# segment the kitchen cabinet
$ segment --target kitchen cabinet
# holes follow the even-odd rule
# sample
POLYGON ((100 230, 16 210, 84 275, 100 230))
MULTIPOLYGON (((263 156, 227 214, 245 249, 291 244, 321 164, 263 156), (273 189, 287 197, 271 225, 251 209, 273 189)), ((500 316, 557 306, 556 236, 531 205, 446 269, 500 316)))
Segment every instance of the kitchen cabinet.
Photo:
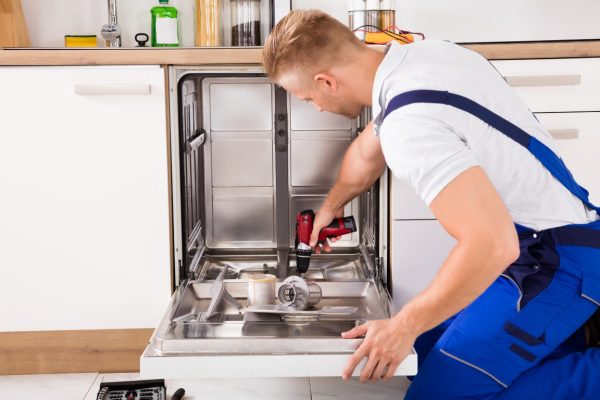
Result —
POLYGON ((557 149, 559 154, 575 178, 577 182, 589 191, 591 202, 596 205, 600 204, 600 179, 598 175, 600 168, 600 159, 597 154, 600 147, 600 112, 573 112, 571 113, 537 113, 536 116, 544 127, 552 134, 556 141, 557 149))
MULTIPOLYGON (((468 43, 561 40, 594 39, 600 37, 600 26, 597 22, 597 17, 600 13, 600 3, 594 0, 578 0, 573 3, 556 0, 506 0, 502 2, 484 2, 476 0, 457 0, 449 2, 442 2, 435 0, 396 1, 396 24, 402 29, 426 33, 426 37, 468 43)), ((317 8, 329 13, 345 24, 347 23, 347 3, 342 1, 293 0, 293 8, 317 8)))
POLYGON ((169 206, 165 77, 164 70, 157 66, 113 67, 0 67, 0 104, 2 112, 2 128, 0 132, 0 300, 0 331, 16 331, 149 328, 156 326, 171 294, 169 206))
MULTIPOLYGON (((549 132, 556 140, 557 151, 580 184, 590 191, 590 198, 594 204, 600 204, 600 181, 597 176, 600 165, 596 151, 600 144, 600 101, 596 95, 600 90, 600 58, 575 58, 567 59, 503 60, 492 63, 549 132)), ((426 205, 408 184, 393 177, 391 181, 391 239, 392 296, 396 307, 400 306, 425 287, 430 281, 455 242, 444 230, 426 205)))
POLYGON ((597 205, 600 201, 600 184, 596 172, 600 166, 600 161, 593 150, 599 145, 600 100, 597 95, 600 91, 600 58, 574 58, 570 59, 524 60, 511 60, 493 61, 492 63, 503 76, 548 131, 555 138, 558 152, 579 183, 590 191, 590 199, 597 205))
POLYGON ((597 22, 597 17, 600 13, 600 3, 594 0, 579 0, 570 3, 558 0, 507 0, 500 2, 484 2, 476 0, 457 0, 449 2, 442 2, 434 0, 397 1, 397 25, 403 29, 424 32, 428 37, 466 43, 477 42, 500 42, 593 39, 600 37, 600 26, 597 22))
POLYGON ((412 187, 406 182, 400 180, 391 174, 390 200, 391 204, 390 216, 392 220, 424 220, 435 219, 435 217, 430 209, 424 201, 420 198, 412 187))
POLYGON ((600 58, 572 58, 568 59, 513 60, 492 61, 493 65, 514 89, 531 111, 536 112, 563 112, 586 111, 600 111, 600 99, 597 94, 600 90, 600 58))
POLYGON ((437 220, 394 220, 391 227, 391 264, 393 268, 391 278, 391 293, 396 311, 413 297, 424 289, 431 282, 439 268, 456 242, 444 229, 437 220))

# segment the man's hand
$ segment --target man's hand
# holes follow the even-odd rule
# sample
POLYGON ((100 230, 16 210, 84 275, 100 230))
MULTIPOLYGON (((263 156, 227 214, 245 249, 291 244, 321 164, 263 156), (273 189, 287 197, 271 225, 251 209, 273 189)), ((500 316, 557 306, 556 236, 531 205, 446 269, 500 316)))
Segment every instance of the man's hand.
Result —
POLYGON ((410 353, 417 336, 396 318, 383 320, 370 321, 349 331, 342 333, 342 337, 348 339, 365 335, 365 339, 350 359, 342 375, 343 379, 347 380, 351 377, 354 370, 364 357, 368 358, 360 376, 360 380, 363 384, 369 381, 374 383, 382 379, 386 381, 392 378, 398 366, 410 353))
MULTIPOLYGON (((365 128, 361 134, 351 143, 344 156, 336 182, 330 191, 322 207, 316 215, 310 245, 317 254, 323 251, 330 252, 331 248, 327 242, 321 246, 317 246, 318 235, 321 230, 332 222, 335 217, 343 218, 343 209, 345 205, 357 196, 370 188, 385 171, 386 165, 379 139, 374 133, 372 121, 365 128)), ((332 243, 340 238, 330 238, 332 243)))
MULTIPOLYGON (((335 218, 339 218, 343 217, 343 207, 339 210, 333 210, 325 205, 315 214, 315 219, 313 223, 313 230, 311 236, 310 242, 310 246, 313 248, 315 253, 321 253, 321 246, 325 252, 330 252, 331 248, 327 241, 320 245, 317 243, 319 234, 322 229, 330 224, 335 218)), ((335 238, 330 238, 331 242, 334 242, 340 239, 340 236, 335 238)))

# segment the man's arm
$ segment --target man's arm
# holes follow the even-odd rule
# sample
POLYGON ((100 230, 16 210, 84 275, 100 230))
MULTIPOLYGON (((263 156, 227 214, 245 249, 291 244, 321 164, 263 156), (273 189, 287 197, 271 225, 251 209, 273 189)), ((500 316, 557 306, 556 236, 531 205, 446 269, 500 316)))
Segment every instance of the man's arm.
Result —
POLYGON ((417 296, 402 309, 396 318, 412 326, 420 334, 436 326, 467 306, 490 286, 493 282, 519 255, 519 242, 513 222, 505 206, 481 167, 473 167, 462 174, 445 189, 432 201, 431 208, 434 214, 449 234, 457 240, 457 244, 451 252, 430 286, 417 296))
POLYGON ((509 213, 489 179, 480 167, 472 167, 455 178, 436 196, 431 205, 432 211, 446 230, 456 239, 457 243, 428 287, 404 306, 396 316, 389 320, 369 322, 343 334, 346 339, 367 334, 365 340, 353 356, 343 374, 345 380, 349 377, 356 366, 364 357, 369 357, 361 376, 361 381, 377 381, 383 377, 390 378, 402 360, 408 355, 416 337, 438 325, 467 306, 488 288, 493 282, 519 255, 519 245, 515 229, 509 213))
MULTIPOLYGON (((351 200, 371 187, 374 183, 384 172, 386 165, 379 138, 375 136, 372 123, 369 123, 363 131, 351 144, 345 154, 335 183, 324 202, 321 208, 316 215, 311 238, 311 247, 315 247, 319 231, 331 222, 337 216, 341 216, 344 206, 351 200)), ((328 246, 324 246, 327 251, 328 246)))

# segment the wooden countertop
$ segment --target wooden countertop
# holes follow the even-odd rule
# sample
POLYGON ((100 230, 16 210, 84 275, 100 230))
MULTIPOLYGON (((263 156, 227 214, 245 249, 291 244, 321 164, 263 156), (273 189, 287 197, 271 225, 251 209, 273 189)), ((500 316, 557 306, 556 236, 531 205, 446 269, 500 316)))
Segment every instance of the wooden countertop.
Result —
MULTIPOLYGON (((184 65, 249 64, 260 64, 262 48, 258 47, 250 48, 175 48, 168 49, 146 48, 132 48, 110 49, 105 48, 89 49, 66 49, 62 48, 52 49, 37 48, 17 49, 0 49, 0 65, 129 65, 133 64, 184 65)), ((561 58, 584 57, 600 57, 600 40, 582 40, 575 41, 521 42, 476 44, 462 44, 468 48, 473 49, 489 59, 561 58)))

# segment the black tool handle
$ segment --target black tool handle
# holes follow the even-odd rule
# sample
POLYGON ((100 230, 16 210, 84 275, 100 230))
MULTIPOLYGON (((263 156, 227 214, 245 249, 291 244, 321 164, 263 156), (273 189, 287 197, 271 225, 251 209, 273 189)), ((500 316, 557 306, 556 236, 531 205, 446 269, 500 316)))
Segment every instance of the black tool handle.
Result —
POLYGON ((185 390, 182 388, 180 388, 176 390, 171 399, 172 400, 182 400, 185 395, 185 390))

